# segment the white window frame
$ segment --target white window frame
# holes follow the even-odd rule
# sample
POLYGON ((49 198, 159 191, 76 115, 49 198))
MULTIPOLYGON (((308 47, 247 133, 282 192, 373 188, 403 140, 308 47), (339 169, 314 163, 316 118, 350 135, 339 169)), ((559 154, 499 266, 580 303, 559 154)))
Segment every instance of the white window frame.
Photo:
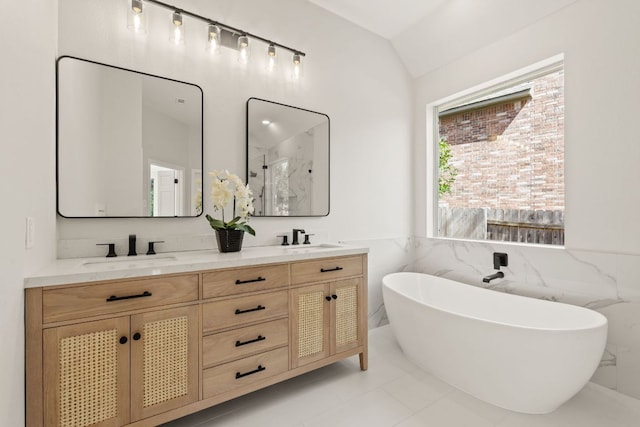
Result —
MULTIPOLYGON (((439 168, 439 143, 438 112, 443 111, 455 105, 476 99, 489 94, 550 73, 564 67, 564 54, 559 54, 515 71, 432 102, 426 105, 426 149, 427 183, 426 188, 427 196, 426 229, 428 238, 451 240, 464 240, 489 243, 521 244, 523 243, 486 240, 460 239, 438 236, 438 190, 439 168)), ((539 244, 529 244, 539 246, 539 244)))

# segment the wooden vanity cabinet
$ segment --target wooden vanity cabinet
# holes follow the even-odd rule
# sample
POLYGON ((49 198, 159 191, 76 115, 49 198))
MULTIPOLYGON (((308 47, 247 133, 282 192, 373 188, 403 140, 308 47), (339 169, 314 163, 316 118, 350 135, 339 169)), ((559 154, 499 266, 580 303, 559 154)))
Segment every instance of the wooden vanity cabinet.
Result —
POLYGON ((155 426, 296 376, 349 356, 360 354, 361 369, 367 369, 366 254, 130 279, 26 289, 26 323, 27 427, 58 426, 92 427, 155 426))
POLYGON ((80 425, 119 426, 197 401, 198 355, 197 337, 198 323, 197 305, 186 307, 44 329, 43 335, 45 360, 44 370, 45 426, 71 426, 80 425))
POLYGON ((289 318, 288 298, 290 279, 288 264, 276 264, 206 273, 204 277, 204 287, 203 296, 218 297, 203 303, 203 361, 202 394, 204 399, 242 394, 251 391, 269 379, 287 372, 289 368, 289 318))
POLYGON ((199 274, 185 274, 156 278, 112 281, 27 290, 27 425, 62 426, 121 426, 195 402, 198 398, 199 354, 199 274))
POLYGON ((144 313, 131 316, 131 409, 132 421, 136 421, 186 405, 197 401, 199 396, 198 380, 199 376, 199 308, 196 304, 188 306, 144 313))
MULTIPOLYGON (((290 293, 292 338, 291 349, 292 367, 295 368, 316 362, 361 346, 366 345, 366 310, 363 295, 365 294, 362 269, 366 269, 361 257, 345 257, 341 258, 298 263, 292 265, 292 281, 300 285, 306 282, 322 282, 293 288, 290 293)), ((366 357, 361 357, 361 369, 367 369, 366 357)))
MULTIPOLYGON (((129 316, 57 327, 44 330, 44 374, 43 378, 44 392, 44 426, 98 425, 106 427, 126 425, 130 420, 130 346, 128 341, 121 345, 120 340, 129 336, 129 316)), ((26 417, 31 421, 29 411, 26 417)))

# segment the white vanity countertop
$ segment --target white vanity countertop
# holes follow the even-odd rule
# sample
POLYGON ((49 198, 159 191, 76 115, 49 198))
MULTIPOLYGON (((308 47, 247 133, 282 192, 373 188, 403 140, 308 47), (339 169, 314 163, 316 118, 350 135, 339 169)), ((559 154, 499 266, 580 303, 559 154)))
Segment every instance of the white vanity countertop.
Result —
POLYGON ((336 244, 316 244, 308 246, 267 246, 243 248, 240 252, 220 253, 216 250, 212 250, 160 253, 156 255, 141 255, 133 257, 121 256, 114 258, 99 257, 91 258, 58 259, 34 275, 25 278, 23 287, 27 288, 119 279, 217 269, 321 258, 362 254, 368 253, 368 248, 364 247, 336 244))

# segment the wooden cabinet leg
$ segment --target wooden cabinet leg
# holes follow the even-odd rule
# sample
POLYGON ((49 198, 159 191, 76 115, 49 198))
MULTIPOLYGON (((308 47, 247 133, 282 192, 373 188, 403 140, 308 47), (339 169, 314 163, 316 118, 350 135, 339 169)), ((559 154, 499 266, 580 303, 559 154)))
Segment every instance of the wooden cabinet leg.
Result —
POLYGON ((368 356, 366 351, 359 353, 360 367, 362 371, 366 371, 368 368, 368 356))

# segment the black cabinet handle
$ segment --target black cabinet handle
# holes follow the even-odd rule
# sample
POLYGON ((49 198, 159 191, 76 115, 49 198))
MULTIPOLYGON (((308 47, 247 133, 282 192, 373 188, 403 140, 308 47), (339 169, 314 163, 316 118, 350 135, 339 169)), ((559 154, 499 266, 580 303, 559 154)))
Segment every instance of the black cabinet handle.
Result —
POLYGON ((331 296, 327 296, 324 298, 328 301, 331 301, 331 296))
POLYGON ((123 336, 119 339, 119 343, 122 344, 126 344, 128 340, 126 336, 123 336))
POLYGON ((322 273, 328 272, 337 271, 343 270, 343 268, 338 266, 332 269, 327 269, 321 268, 320 271, 322 273))
POLYGON ((128 296, 118 297, 114 295, 113 295, 106 299, 107 302, 130 299, 137 298, 148 297, 152 296, 152 292, 145 291, 141 294, 128 296))
POLYGON ((339 297, 335 294, 334 294, 330 296, 335 300, 339 297))
POLYGON ((250 309, 244 310, 236 309, 235 312, 236 315, 246 313, 262 310, 265 310, 266 308, 265 306, 259 305, 257 307, 250 309))
POLYGON ((236 372, 236 379, 238 379, 266 370, 266 367, 264 367, 261 365, 260 364, 257 368, 257 369, 244 373, 236 372))
POLYGON ((262 277, 259 276, 259 277, 255 279, 245 280, 236 280, 235 284, 237 285, 242 284, 258 282, 265 281, 266 279, 262 277))
POLYGON ((133 339, 137 341, 138 340, 141 338, 141 334, 137 332, 133 335, 133 339))
POLYGON ((238 347, 253 343, 265 340, 267 338, 260 335, 257 338, 250 340, 242 342, 238 340, 237 342, 236 340, 235 346, 238 347))

